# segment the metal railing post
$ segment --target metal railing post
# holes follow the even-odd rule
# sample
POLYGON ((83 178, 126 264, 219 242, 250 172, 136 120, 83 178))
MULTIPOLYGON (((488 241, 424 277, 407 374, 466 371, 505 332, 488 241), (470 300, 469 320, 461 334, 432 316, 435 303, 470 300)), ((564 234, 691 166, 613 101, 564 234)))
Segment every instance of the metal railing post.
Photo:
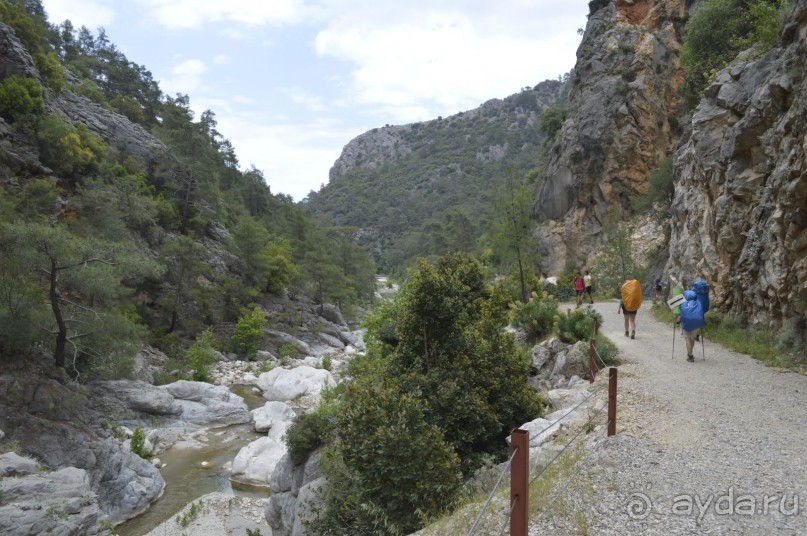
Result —
POLYGON ((511 481, 510 502, 512 511, 510 519, 510 536, 528 536, 529 486, 529 430, 516 429, 511 433, 510 451, 511 457, 517 448, 518 451, 513 458, 511 468, 511 481))
POLYGON ((616 431, 616 419, 617 385, 617 368, 611 367, 609 370, 608 404, 608 415, 607 436, 609 437, 615 435, 616 431))
POLYGON ((595 316, 594 321, 594 334, 595 336, 599 334, 598 333, 599 325, 598 320, 595 316))
POLYGON ((597 370, 596 357, 596 340, 592 338, 590 341, 589 358, 589 382, 594 383, 597 370))

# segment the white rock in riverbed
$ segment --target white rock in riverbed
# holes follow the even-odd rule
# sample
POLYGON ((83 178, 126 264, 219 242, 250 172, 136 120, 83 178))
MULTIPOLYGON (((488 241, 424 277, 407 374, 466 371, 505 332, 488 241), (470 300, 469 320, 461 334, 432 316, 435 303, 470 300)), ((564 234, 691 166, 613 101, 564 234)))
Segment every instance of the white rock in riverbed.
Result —
POLYGON ((255 431, 260 433, 267 432, 277 423, 282 422, 293 422, 296 417, 294 410, 288 404, 278 401, 268 401, 263 407, 255 409, 251 412, 254 423, 255 431))
POLYGON ((289 401, 304 396, 318 397, 323 387, 336 385, 334 379, 329 371, 308 366, 302 366, 292 369, 276 368, 259 376, 258 381, 258 387, 262 389, 264 398, 268 400, 289 401))

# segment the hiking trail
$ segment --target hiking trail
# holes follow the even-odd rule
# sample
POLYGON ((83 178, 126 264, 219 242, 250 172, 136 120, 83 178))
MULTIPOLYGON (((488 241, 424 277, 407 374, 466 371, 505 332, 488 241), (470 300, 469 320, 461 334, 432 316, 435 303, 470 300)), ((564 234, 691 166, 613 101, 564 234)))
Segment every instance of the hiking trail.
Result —
POLYGON ((604 316, 602 330, 620 349, 617 412, 617 436, 590 441, 583 460, 587 481, 585 486, 571 486, 562 499, 568 508, 544 517, 530 526, 530 536, 542 534, 647 535, 807 535, 807 376, 766 366, 750 357, 727 349, 709 340, 695 348, 695 363, 687 363, 684 342, 679 329, 675 336, 675 352, 672 356, 673 328, 652 318, 649 298, 638 312, 636 338, 624 337, 623 318, 617 314, 617 302, 594 303, 593 307, 604 316), (573 514, 583 509, 585 531, 573 514))

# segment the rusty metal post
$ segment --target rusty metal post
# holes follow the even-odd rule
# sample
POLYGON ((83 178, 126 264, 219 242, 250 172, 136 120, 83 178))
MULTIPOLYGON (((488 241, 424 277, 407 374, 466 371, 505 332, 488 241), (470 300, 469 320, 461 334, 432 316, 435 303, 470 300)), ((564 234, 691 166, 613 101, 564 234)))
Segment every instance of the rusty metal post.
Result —
POLYGON ((611 367, 609 370, 608 406, 608 415, 607 436, 609 437, 615 435, 616 431, 616 413, 617 391, 617 368, 611 367))
POLYGON ((513 458, 511 466, 511 481, 510 502, 512 510, 510 521, 510 536, 528 536, 529 486, 529 430, 516 429, 512 431, 510 445, 510 454, 513 458), (517 448, 518 452, 513 456, 513 453, 517 448))
POLYGON ((595 316, 594 318, 594 334, 595 336, 598 335, 598 328, 599 330, 598 320, 595 316))
POLYGON ((594 383, 597 370, 596 357, 596 340, 591 338, 590 342, 589 357, 589 382, 594 383))

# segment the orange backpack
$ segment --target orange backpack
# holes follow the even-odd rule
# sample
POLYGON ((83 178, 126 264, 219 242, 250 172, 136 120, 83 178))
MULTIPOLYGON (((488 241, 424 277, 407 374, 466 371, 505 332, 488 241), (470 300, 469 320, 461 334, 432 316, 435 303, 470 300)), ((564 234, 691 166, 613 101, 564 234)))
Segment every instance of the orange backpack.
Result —
POLYGON ((633 279, 627 281, 623 284, 621 289, 623 306, 626 311, 637 311, 641 306, 643 297, 641 285, 638 280, 633 279))

